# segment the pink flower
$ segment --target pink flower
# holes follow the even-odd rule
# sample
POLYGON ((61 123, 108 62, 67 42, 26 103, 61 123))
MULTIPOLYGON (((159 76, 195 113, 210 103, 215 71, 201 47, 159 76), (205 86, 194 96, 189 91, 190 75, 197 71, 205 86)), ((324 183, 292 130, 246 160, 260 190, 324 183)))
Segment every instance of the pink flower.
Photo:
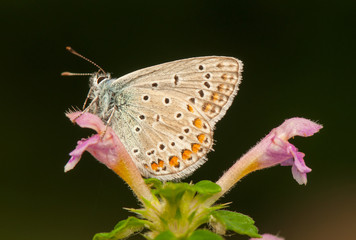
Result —
POLYGON ((284 238, 279 237, 269 234, 264 234, 263 233, 262 238, 252 238, 249 240, 284 240, 284 238))
POLYGON ((119 149, 123 147, 120 141, 116 135, 110 127, 106 127, 103 123, 100 118, 95 115, 88 113, 74 112, 65 114, 71 120, 76 123, 81 127, 94 129, 98 133, 86 139, 78 141, 76 149, 70 153, 71 158, 65 166, 65 172, 66 172, 74 168, 81 158, 82 155, 86 150, 98 160, 110 168, 113 168, 119 158, 119 154, 125 149, 119 149), (105 132, 105 133, 102 137, 101 135, 105 132))
POLYGON ((310 168, 305 165, 304 158, 305 154, 301 152, 292 144, 287 140, 295 136, 300 136, 307 137, 312 135, 320 130, 322 126, 304 118, 292 118, 287 120, 281 125, 273 130, 259 143, 253 148, 256 150, 264 153, 257 159, 258 169, 270 167, 279 164, 283 166, 292 166, 292 173, 295 180, 300 184, 307 184, 307 173, 311 172, 310 168))
POLYGON ((236 162, 216 183, 221 186, 222 190, 219 194, 214 195, 206 204, 212 204, 235 185, 235 183, 248 174, 256 170, 274 166, 279 164, 283 166, 292 166, 292 173, 295 180, 300 184, 307 184, 307 178, 306 174, 312 170, 305 165, 304 158, 305 154, 299 151, 295 146, 288 142, 289 139, 295 136, 301 136, 305 137, 310 136, 319 131, 322 127, 321 125, 303 118, 292 118, 287 120, 281 125, 273 130, 255 146, 251 149, 236 162))
POLYGON ((142 178, 140 173, 127 151, 111 127, 105 125, 99 117, 90 113, 74 112, 70 112, 65 115, 73 122, 84 128, 90 128, 98 132, 87 139, 83 139, 77 142, 77 147, 70 154, 71 157, 65 166, 65 172, 66 172, 74 168, 81 158, 82 154, 87 151, 102 163, 119 175, 131 188, 139 198, 143 197, 147 199, 152 199, 152 195, 150 191, 142 178))

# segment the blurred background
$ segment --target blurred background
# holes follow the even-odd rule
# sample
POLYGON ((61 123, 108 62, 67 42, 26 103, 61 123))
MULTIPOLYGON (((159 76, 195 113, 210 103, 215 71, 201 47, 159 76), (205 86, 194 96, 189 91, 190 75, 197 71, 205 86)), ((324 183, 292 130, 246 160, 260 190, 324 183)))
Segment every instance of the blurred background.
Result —
MULTIPOLYGON (((279 234, 288 240, 353 239, 356 233, 355 120, 355 12, 356 2, 351 0, 331 2, 319 1, 146 1, 60 1, 1 1, 1 85, 2 97, 1 106, 2 120, 0 192, 0 238, 8 240, 32 239, 41 240, 90 240, 96 232, 110 231, 118 221, 130 215, 123 207, 136 208, 139 204, 126 184, 112 172, 86 153, 75 169, 65 174, 63 168, 78 139, 88 136, 93 132, 75 126, 64 116, 64 112, 73 106, 81 107, 89 90, 87 77, 60 77, 62 71, 94 72, 97 68, 64 50, 69 45, 117 77, 138 69, 173 60, 196 56, 221 55, 237 57, 244 62, 243 80, 239 93, 227 114, 217 125, 215 151, 209 154, 209 161, 185 181, 216 180, 244 153, 271 130, 288 118, 297 116, 314 120, 324 125, 321 132, 310 138, 296 138, 291 141, 305 154, 306 164, 314 170, 308 176, 308 184, 300 187, 293 179, 289 167, 276 167, 248 175, 219 202, 232 202, 230 209, 253 217, 261 233, 279 234)), ((249 239, 244 236, 235 235, 226 239, 249 239)), ((138 235, 134 239, 144 239, 138 235)))

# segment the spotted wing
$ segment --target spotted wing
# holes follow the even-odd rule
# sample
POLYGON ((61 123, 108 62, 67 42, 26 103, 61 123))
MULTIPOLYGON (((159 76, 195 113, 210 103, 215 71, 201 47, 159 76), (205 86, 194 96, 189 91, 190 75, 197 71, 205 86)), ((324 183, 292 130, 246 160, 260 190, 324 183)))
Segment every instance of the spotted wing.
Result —
POLYGON ((205 155, 212 149, 213 137, 213 130, 216 122, 222 118, 236 94, 241 80, 242 64, 239 60, 229 57, 200 57, 171 62, 139 70, 124 76, 114 81, 113 86, 118 85, 122 92, 128 96, 124 106, 115 115, 112 125, 144 176, 154 177, 164 180, 178 179, 188 175, 205 162, 205 155))

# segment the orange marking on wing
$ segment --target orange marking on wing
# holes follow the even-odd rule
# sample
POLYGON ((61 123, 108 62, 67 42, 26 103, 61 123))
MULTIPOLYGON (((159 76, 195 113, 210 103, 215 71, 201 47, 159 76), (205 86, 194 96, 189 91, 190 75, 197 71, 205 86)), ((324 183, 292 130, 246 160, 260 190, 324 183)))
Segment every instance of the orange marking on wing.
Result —
POLYGON ((193 125, 198 128, 202 128, 202 120, 200 118, 196 118, 193 122, 193 125))
POLYGON ((225 92, 227 87, 225 84, 220 84, 218 87, 218 91, 221 92, 225 92))
POLYGON ((158 164, 154 162, 150 164, 152 165, 151 166, 152 170, 156 171, 158 168, 158 164))
POLYGON ((192 152, 189 150, 183 150, 182 155, 182 159, 185 160, 192 158, 191 157, 192 152))
POLYGON ((215 93, 213 93, 211 97, 212 101, 214 102, 220 99, 219 94, 215 93))
POLYGON ((188 104, 187 107, 188 111, 192 112, 193 113, 194 112, 193 107, 188 104))
POLYGON ((203 134, 201 134, 197 136, 198 139, 200 143, 204 143, 203 142, 205 138, 205 135, 203 134))
POLYGON ((174 157, 170 157, 169 162, 170 166, 179 167, 179 161, 177 160, 179 160, 177 156, 172 156, 174 157))
POLYGON ((163 168, 164 166, 164 161, 160 160, 158 160, 158 167, 163 168))
POLYGON ((203 111, 206 112, 210 111, 212 107, 213 106, 209 103, 205 103, 203 106, 203 111))
POLYGON ((192 144, 192 150, 195 154, 196 153, 200 150, 201 146, 200 145, 195 143, 196 144, 192 144))

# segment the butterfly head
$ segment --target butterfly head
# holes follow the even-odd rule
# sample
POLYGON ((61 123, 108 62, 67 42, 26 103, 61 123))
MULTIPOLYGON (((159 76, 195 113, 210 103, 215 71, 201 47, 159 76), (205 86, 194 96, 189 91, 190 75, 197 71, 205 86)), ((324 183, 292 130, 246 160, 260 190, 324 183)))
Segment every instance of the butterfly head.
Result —
POLYGON ((92 74, 88 73, 78 73, 64 72, 60 75, 65 76, 77 76, 90 75, 90 87, 95 89, 99 88, 100 85, 107 80, 108 80, 111 78, 110 74, 105 72, 102 67, 101 67, 97 64, 91 60, 85 57, 77 52, 69 46, 67 46, 66 49, 71 53, 79 57, 92 64, 98 68, 98 71, 92 74))
POLYGON ((94 88, 99 88, 102 84, 110 79, 111 79, 111 75, 108 73, 104 72, 104 73, 99 70, 98 72, 92 74, 90 78, 90 87, 96 89, 94 88))

